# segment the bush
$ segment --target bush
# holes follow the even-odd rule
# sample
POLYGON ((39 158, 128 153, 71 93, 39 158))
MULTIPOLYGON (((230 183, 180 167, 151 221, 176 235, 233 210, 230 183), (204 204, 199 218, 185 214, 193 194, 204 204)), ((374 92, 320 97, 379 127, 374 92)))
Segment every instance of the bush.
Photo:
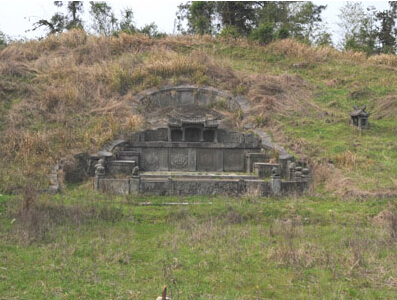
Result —
POLYGON ((221 31, 220 36, 223 37, 230 38, 234 38, 236 39, 240 37, 241 35, 236 27, 232 26, 227 26, 221 31))
POLYGON ((252 32, 249 37, 251 40, 255 40, 260 42, 262 44, 267 44, 271 42, 274 38, 274 32, 273 34, 274 26, 274 25, 270 23, 265 23, 263 24, 252 32))

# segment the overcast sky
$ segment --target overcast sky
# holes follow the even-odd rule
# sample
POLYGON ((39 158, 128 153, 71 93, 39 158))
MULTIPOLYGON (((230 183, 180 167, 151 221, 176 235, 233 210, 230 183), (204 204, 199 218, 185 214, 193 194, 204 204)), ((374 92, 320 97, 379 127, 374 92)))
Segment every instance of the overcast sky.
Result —
MULTIPOLYGON (((53 1, 36 1, 0 1, 0 31, 14 39, 24 38, 25 37, 30 39, 44 36, 44 32, 40 30, 27 32, 31 28, 33 23, 40 19, 50 19, 53 14, 60 9, 53 5, 53 1)), ((142 0, 138 1, 107 1, 118 15, 123 8, 131 7, 134 13, 134 19, 136 27, 142 27, 147 24, 154 22, 158 25, 160 31, 172 34, 174 30, 175 13, 179 4, 187 1, 177 0, 142 0)), ((321 4, 329 6, 323 13, 323 20, 326 21, 335 41, 338 41, 338 28, 337 26, 339 10, 347 1, 312 1, 319 6, 321 4)), ((365 7, 374 6, 379 10, 383 10, 388 8, 388 1, 362 1, 365 7)), ((85 15, 84 20, 89 20, 88 3, 85 3, 85 15)))

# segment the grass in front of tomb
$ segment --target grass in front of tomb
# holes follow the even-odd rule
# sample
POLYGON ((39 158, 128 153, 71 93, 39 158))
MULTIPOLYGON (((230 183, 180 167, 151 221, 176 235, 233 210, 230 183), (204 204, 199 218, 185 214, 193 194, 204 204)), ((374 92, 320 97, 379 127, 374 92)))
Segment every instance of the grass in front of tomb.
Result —
POLYGON ((397 258, 396 199, 384 200, 374 198, 363 201, 342 201, 336 198, 308 197, 278 199, 247 197, 239 198, 217 197, 113 197, 89 192, 83 188, 75 188, 62 195, 36 197, 32 194, 16 197, 0 196, 0 299, 154 299, 159 296, 163 285, 167 284, 171 299, 386 299, 396 299, 397 258), (374 216, 385 209, 394 217, 392 227, 374 225, 374 216), (181 203, 181 205, 163 205, 167 203, 181 203))

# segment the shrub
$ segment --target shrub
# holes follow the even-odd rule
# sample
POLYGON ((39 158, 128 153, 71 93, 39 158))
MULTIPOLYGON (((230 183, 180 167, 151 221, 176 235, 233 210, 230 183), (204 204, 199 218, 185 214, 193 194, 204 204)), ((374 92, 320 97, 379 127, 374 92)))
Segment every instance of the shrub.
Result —
POLYGON ((252 32, 249 37, 251 40, 255 40, 260 42, 262 44, 267 44, 271 42, 274 38, 274 32, 273 34, 274 26, 274 25, 270 23, 265 23, 263 24, 252 32))

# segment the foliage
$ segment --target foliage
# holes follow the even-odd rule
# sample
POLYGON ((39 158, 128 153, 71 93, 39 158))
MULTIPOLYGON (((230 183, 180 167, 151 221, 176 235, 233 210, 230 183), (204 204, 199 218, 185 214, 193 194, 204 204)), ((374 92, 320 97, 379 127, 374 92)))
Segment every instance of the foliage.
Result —
POLYGON ((119 29, 118 21, 114 14, 111 7, 105 2, 98 2, 90 1, 90 14, 93 20, 93 24, 92 26, 96 33, 105 35, 106 36, 110 36, 119 29))
MULTIPOLYGON (((252 32, 249 37, 250 39, 259 41, 260 43, 265 45, 266 44, 270 43, 274 38, 274 32, 273 34, 274 29, 274 25, 269 23, 264 23, 258 28, 252 31, 252 32)), ((287 31, 281 31, 277 32, 277 37, 286 38, 287 36, 287 31)))
POLYGON ((8 43, 8 38, 0 29, 0 50, 6 47, 8 43))
MULTIPOLYGON (((39 29, 37 28, 45 27, 49 35, 50 34, 60 33, 66 30, 70 30, 76 28, 83 29, 83 22, 80 15, 83 11, 83 1, 68 1, 66 4, 66 15, 58 12, 53 15, 50 20, 41 19, 33 24, 33 31, 39 29)), ((54 5, 58 7, 63 7, 65 3, 64 1, 54 1, 54 5)))
POLYGON ((127 8, 122 11, 122 14, 119 27, 121 31, 127 33, 131 34, 135 32, 136 30, 133 20, 133 12, 131 8, 127 8))
POLYGON ((151 38, 161 38, 166 36, 166 34, 158 31, 158 26, 153 22, 150 24, 148 24, 141 28, 137 30, 137 31, 150 37, 151 38))
POLYGON ((377 12, 376 16, 380 22, 380 26, 378 34, 380 45, 381 43, 381 53, 396 53, 397 45, 396 46, 397 36, 397 28, 395 27, 396 23, 395 21, 397 17, 397 2, 393 1, 389 1, 390 6, 389 10, 386 10, 382 12, 377 12))
POLYGON ((227 26, 223 28, 219 35, 219 36, 228 38, 232 38, 237 39, 235 38, 241 37, 241 35, 236 27, 232 26, 227 26))
POLYGON ((311 2, 292 2, 276 1, 272 2, 264 1, 236 1, 202 2, 195 1, 182 4, 178 7, 177 18, 178 22, 177 27, 178 31, 183 33, 198 34, 216 34, 223 31, 224 28, 234 28, 242 36, 249 36, 254 30, 254 40, 259 33, 264 30, 267 24, 274 24, 274 27, 279 33, 278 37, 282 39, 291 36, 301 40, 311 40, 317 25, 322 21, 320 15, 326 6, 319 6, 315 5, 311 2), (183 29, 183 21, 187 21, 187 30, 183 29))

